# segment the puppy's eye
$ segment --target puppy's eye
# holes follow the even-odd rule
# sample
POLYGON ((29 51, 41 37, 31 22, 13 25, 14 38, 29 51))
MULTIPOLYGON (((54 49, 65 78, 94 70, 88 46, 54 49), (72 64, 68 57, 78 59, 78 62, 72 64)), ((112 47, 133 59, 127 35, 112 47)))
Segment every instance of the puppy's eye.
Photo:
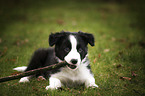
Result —
POLYGON ((71 50, 69 48, 65 48, 64 50, 65 52, 69 52, 71 50))
POLYGON ((82 48, 79 48, 78 51, 80 53, 83 51, 82 48))

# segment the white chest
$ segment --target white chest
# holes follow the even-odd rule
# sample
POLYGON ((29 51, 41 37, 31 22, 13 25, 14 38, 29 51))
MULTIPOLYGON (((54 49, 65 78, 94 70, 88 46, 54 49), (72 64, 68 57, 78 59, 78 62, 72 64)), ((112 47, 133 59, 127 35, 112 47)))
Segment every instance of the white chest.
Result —
POLYGON ((91 70, 87 68, 85 64, 81 64, 78 68, 77 70, 71 70, 66 67, 61 69, 61 71, 55 74, 51 75, 51 77, 58 78, 61 82, 62 83, 65 85, 70 86, 72 86, 73 84, 73 86, 77 84, 78 85, 79 84, 83 84, 87 78, 93 77, 92 76, 92 75, 90 71, 91 70))

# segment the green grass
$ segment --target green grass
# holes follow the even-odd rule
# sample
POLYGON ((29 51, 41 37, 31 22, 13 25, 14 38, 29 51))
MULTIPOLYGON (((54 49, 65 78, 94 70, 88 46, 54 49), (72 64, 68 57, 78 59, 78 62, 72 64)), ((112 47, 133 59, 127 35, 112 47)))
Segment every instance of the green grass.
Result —
MULTIPOLYGON (((81 86, 77 88, 67 89, 69 88, 64 87, 63 90, 50 90, 46 91, 45 88, 49 82, 47 81, 37 81, 36 77, 29 82, 31 83, 19 84, 17 80, 6 82, 0 84, 0 96, 70 96, 89 96, 87 95, 93 96, 97 95, 98 96, 141 96, 145 95, 145 69, 145 45, 144 30, 142 26, 143 22, 138 24, 139 19, 141 19, 137 17, 141 17, 138 12, 134 6, 125 6, 128 4, 122 4, 110 2, 95 2, 92 0, 92 2, 83 1, 67 1, 63 2, 45 1, 37 1, 32 0, 28 1, 19 1, 12 2, 12 1, 0 3, 0 43, 0 77, 8 76, 14 73, 13 68, 19 66, 27 65, 30 59, 32 54, 36 49, 41 48, 45 48, 49 47, 48 42, 48 37, 51 32, 58 32, 62 30, 67 31, 75 32, 80 30, 86 32, 94 34, 95 40, 95 47, 89 47, 89 56, 91 63, 93 73, 96 80, 96 84, 99 85, 99 88, 92 89, 90 88, 88 89, 81 86), (133 71, 138 76, 131 76, 133 71), (124 79, 123 81, 122 77, 127 77, 132 80, 124 79), (110 51, 105 52, 106 49, 110 51)), ((142 5, 138 5, 139 8, 142 5)))

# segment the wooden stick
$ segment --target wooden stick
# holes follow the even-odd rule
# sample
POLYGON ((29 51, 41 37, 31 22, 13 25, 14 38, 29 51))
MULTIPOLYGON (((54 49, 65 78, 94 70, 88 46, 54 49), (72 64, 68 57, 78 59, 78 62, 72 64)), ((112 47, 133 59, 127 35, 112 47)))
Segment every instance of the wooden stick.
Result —
POLYGON ((68 64, 66 62, 63 62, 59 63, 48 66, 36 69, 28 71, 14 75, 9 76, 0 78, 0 83, 8 81, 17 79, 27 76, 33 75, 37 73, 37 72, 44 71, 48 71, 60 68, 61 67, 65 66, 68 64))

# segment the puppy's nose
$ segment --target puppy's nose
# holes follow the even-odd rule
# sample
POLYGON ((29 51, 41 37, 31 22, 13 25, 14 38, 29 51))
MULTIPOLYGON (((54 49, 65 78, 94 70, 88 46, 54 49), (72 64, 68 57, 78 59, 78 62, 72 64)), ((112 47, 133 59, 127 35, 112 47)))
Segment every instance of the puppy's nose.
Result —
POLYGON ((75 64, 79 61, 76 59, 72 59, 71 62, 73 64, 75 64))

